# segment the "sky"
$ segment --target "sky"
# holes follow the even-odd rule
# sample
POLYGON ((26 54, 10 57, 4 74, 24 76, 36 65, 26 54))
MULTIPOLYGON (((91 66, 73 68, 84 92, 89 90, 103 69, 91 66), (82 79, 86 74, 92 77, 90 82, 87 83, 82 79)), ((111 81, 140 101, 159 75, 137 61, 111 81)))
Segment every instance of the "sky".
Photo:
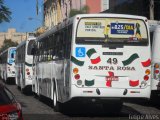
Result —
POLYGON ((4 5, 8 7, 12 13, 11 18, 12 18, 10 22, 10 23, 5 22, 1 23, 0 24, 0 32, 7 32, 8 28, 15 28, 17 32, 31 32, 35 31, 38 27, 42 26, 43 17, 42 12, 43 14, 43 0, 38 0, 38 16, 36 13, 36 0, 4 0, 4 5), (33 19, 28 19, 28 18, 32 18, 33 19))

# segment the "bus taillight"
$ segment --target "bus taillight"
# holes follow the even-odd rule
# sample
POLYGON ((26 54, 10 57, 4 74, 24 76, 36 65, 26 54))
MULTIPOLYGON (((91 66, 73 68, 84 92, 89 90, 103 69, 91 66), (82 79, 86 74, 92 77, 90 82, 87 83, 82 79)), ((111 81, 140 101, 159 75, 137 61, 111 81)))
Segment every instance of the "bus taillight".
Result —
POLYGON ((144 79, 146 82, 149 78, 149 76, 147 75, 146 76, 145 74, 144 79))
POLYGON ((30 70, 27 68, 26 71, 27 72, 30 70))
POLYGON ((145 72, 147 76, 148 75, 151 73, 149 69, 148 68, 145 72))
POLYGON ((158 63, 157 62, 154 66, 154 79, 157 79, 155 80, 159 79, 159 72, 160 68, 158 63))
POLYGON ((78 68, 74 68, 73 71, 74 74, 77 74, 79 72, 78 68))
POLYGON ((30 72, 27 72, 27 75, 30 75, 30 72))
POLYGON ((75 77, 76 80, 80 79, 80 75, 78 74, 76 74, 75 77))

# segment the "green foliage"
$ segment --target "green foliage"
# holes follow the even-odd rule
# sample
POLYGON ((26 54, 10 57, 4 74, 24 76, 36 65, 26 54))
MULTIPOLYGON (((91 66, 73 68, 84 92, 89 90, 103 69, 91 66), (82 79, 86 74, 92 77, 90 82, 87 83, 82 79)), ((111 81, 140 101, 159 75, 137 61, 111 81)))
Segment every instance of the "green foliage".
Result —
POLYGON ((11 10, 10 12, 9 8, 7 8, 4 4, 4 0, 0 0, 0 23, 5 22, 10 22, 11 18, 11 10))
POLYGON ((4 51, 5 50, 10 47, 15 47, 19 44, 16 42, 14 42, 10 39, 5 39, 1 48, 0 47, 0 52, 4 51))
POLYGON ((70 17, 72 17, 78 14, 84 14, 89 12, 89 7, 88 6, 84 6, 84 8, 83 6, 81 10, 73 9, 71 9, 69 16, 70 17))

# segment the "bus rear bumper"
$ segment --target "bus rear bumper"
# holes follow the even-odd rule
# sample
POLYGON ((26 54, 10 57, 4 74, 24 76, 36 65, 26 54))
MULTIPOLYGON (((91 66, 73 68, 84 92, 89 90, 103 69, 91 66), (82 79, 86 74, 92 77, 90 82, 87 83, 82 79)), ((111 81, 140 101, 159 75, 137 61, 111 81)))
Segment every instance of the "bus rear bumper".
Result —
POLYGON ((78 97, 97 97, 118 98, 148 98, 146 99, 150 98, 151 91, 150 90, 150 86, 148 86, 144 89, 136 89, 132 88, 134 89, 114 88, 115 89, 111 88, 83 88, 85 87, 80 88, 76 87, 78 86, 72 85, 71 90, 71 98, 78 97))

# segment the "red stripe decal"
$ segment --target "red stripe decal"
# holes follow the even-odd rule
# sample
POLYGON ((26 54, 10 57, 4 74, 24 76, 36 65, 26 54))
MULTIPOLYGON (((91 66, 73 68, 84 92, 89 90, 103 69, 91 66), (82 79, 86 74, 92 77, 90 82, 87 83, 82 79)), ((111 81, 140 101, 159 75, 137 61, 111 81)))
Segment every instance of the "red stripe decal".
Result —
MULTIPOLYGON (((106 83, 107 88, 108 87, 112 87, 112 80, 107 80, 106 83)), ((110 78, 111 77, 114 76, 114 72, 109 71, 108 73, 110 78)))
POLYGON ((130 86, 135 87, 139 85, 139 80, 130 80, 129 82, 130 86))
POLYGON ((147 61, 143 62, 141 62, 143 66, 143 67, 147 67, 151 65, 151 60, 149 58, 147 61))
POLYGON ((109 73, 108 71, 109 76, 114 76, 114 73, 109 71, 109 73))
POLYGON ((112 87, 112 82, 113 81, 109 80, 107 81, 106 82, 106 86, 108 87, 112 87))
POLYGON ((100 56, 95 59, 91 59, 91 63, 93 64, 96 64, 100 62, 101 61, 100 56))

